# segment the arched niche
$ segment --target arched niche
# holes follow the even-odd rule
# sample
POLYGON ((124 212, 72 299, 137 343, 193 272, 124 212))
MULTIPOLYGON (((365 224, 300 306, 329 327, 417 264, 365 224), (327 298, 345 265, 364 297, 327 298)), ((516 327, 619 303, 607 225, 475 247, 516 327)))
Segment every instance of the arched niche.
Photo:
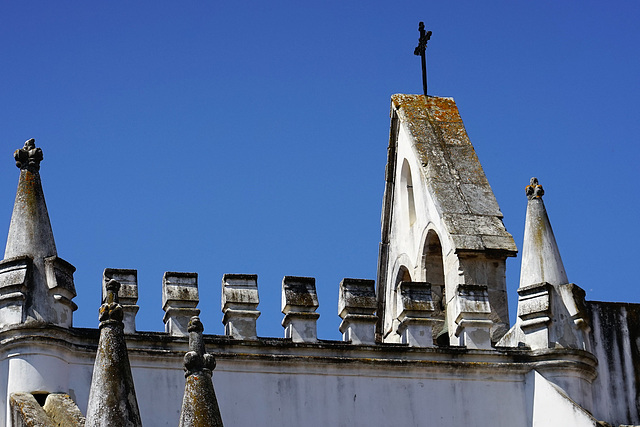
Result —
POLYGON ((389 325, 390 327, 385 330, 385 339, 391 334, 396 332, 398 328, 399 323, 397 319, 399 314, 398 309, 399 300, 398 299, 398 289, 401 282, 408 282, 412 281, 411 275, 408 268, 404 265, 400 265, 397 273, 395 276, 391 298, 390 312, 391 316, 389 325))
POLYGON ((424 280, 431 284, 432 297, 436 308, 436 312, 433 317, 443 320, 442 327, 433 328, 434 338, 439 345, 447 345, 449 341, 445 318, 446 304, 444 267, 443 254, 441 242, 435 230, 431 229, 427 233, 423 248, 421 261, 424 280))
POLYGON ((438 236, 434 230, 429 230, 424 244, 422 255, 422 264, 424 271, 424 275, 425 281, 431 283, 432 286, 444 287, 445 283, 444 268, 442 245, 438 236))
POLYGON ((413 184, 411 170, 407 159, 404 159, 402 166, 400 179, 401 205, 408 221, 409 226, 411 226, 415 223, 416 217, 415 198, 414 200, 413 184))

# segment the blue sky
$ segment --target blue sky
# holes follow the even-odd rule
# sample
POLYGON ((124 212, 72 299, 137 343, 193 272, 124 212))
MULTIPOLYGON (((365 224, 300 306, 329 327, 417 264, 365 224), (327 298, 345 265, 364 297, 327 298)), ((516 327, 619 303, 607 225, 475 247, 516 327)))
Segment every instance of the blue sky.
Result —
MULTIPOLYGON (((11 153, 32 136, 45 153, 41 173, 59 255, 76 266, 76 326, 96 327, 103 268, 138 268, 140 292, 139 330, 162 330, 161 279, 164 271, 198 271, 202 316, 207 333, 222 333, 219 284, 224 273, 258 273, 261 304, 258 334, 281 337, 280 288, 283 275, 316 276, 320 303, 319 338, 339 339, 337 308, 338 284, 343 277, 375 278, 391 93, 421 93, 420 59, 413 55, 421 19, 433 33, 428 49, 430 95, 453 96, 505 217, 504 222, 521 249, 526 201, 523 187, 536 175, 546 190, 545 200, 570 280, 585 289, 589 300, 640 302, 640 293, 633 269, 638 263, 638 159, 640 72, 640 6, 637 2, 551 1, 366 2, 330 1, 316 2, 63 2, 28 1, 0 3, 0 216, 6 237, 18 176, 11 153)), ((509 260, 507 276, 513 318, 520 258, 509 260)))

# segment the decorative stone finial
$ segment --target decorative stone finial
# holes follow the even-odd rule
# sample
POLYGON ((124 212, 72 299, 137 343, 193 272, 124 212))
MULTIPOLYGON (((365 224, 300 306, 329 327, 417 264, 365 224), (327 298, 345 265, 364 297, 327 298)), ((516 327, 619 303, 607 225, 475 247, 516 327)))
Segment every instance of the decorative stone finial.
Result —
POLYGON ((88 402, 85 427, 123 426, 138 427, 142 426, 124 334, 123 317, 123 311, 118 301, 119 282, 112 279, 106 285, 107 295, 99 310, 100 328, 100 334, 88 402))
POLYGON ((526 194, 529 200, 536 199, 541 199, 544 194, 543 186, 539 185, 537 177, 531 177, 530 184, 526 186, 526 194))
POLYGON ((99 318, 101 325, 105 322, 111 321, 118 322, 122 322, 123 318, 123 311, 118 299, 118 292, 120 288, 120 284, 118 281, 111 279, 106 285, 107 295, 105 300, 99 310, 99 318))
POLYGON ((125 334, 135 333, 136 329, 135 324, 135 318, 139 308, 137 304, 138 296, 137 270, 132 269, 106 268, 103 273, 102 297, 104 302, 108 296, 107 285, 112 279, 120 283, 120 288, 117 294, 119 304, 122 305, 124 329, 125 334))
POLYGON ((179 427, 222 427, 223 424, 212 381, 212 372, 216 364, 213 356, 205 352, 203 333, 204 328, 198 316, 193 316, 188 323, 189 341, 189 351, 185 354, 184 361, 185 374, 186 378, 184 395, 179 427))
POLYGON ((198 316, 193 316, 190 320, 188 325, 189 339, 189 349, 190 351, 185 354, 184 361, 185 377, 206 370, 210 372, 215 369, 216 363, 213 356, 205 352, 203 334, 204 328, 198 316))
POLYGON ((16 166, 21 169, 29 169, 36 173, 40 168, 40 163, 43 159, 43 153, 41 149, 35 146, 35 139, 31 138, 25 142, 24 147, 15 151, 14 153, 14 157, 16 161, 16 166))

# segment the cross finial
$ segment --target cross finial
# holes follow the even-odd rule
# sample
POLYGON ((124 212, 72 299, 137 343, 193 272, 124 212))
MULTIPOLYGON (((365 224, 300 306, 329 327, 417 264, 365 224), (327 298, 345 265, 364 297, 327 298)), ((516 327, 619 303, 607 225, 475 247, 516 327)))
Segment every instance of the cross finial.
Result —
POLYGON ((430 39, 432 32, 430 31, 425 31, 424 22, 419 22, 419 30, 420 34, 418 46, 414 50, 414 55, 421 56, 422 73, 423 87, 423 91, 426 99, 427 95, 427 80, 426 57, 426 51, 427 43, 430 39))

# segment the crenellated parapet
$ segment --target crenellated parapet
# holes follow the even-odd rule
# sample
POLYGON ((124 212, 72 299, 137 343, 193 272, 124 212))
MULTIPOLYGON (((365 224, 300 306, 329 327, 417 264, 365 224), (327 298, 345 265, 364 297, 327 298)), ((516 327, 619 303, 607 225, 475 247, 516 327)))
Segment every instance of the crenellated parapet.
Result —
POLYGON ((378 318, 375 314, 377 307, 377 303, 375 293, 375 283, 373 280, 353 279, 345 278, 340 282, 339 291, 338 310, 339 316, 343 319, 339 328, 343 336, 344 341, 348 341, 354 344, 375 344, 375 328, 378 318))
POLYGON ((489 300, 488 289, 486 285, 478 285, 460 284, 457 289, 457 293, 454 307, 452 307, 456 326, 455 337, 459 340, 457 344, 470 348, 479 349, 491 349, 491 337, 490 332, 493 325, 491 318, 491 308, 489 300))
POLYGON ((316 322, 320 315, 315 312, 319 306, 315 283, 315 278, 307 277, 285 276, 282 282, 282 296, 281 301, 282 313, 285 315, 281 325, 285 328, 285 338, 289 338, 296 342, 317 342, 317 327, 316 322))
POLYGON ((191 317, 199 315, 200 311, 197 307, 199 301, 198 284, 198 277, 197 273, 180 272, 165 272, 162 281, 162 303, 165 314, 163 320, 165 324, 165 332, 175 336, 188 336, 188 325, 191 317))
POLYGON ((222 310, 224 314, 222 322, 225 328, 225 334, 239 339, 253 339, 257 338, 256 325, 257 318, 261 315, 257 309, 259 302, 257 275, 247 274, 225 274, 222 279, 222 287, 221 300, 222 310))
POLYGON ((399 283, 399 297, 398 334, 402 337, 401 342, 407 344, 412 347, 434 347, 433 330, 435 325, 443 322, 433 317, 436 310, 432 294, 432 285, 427 282, 403 282, 399 283))

